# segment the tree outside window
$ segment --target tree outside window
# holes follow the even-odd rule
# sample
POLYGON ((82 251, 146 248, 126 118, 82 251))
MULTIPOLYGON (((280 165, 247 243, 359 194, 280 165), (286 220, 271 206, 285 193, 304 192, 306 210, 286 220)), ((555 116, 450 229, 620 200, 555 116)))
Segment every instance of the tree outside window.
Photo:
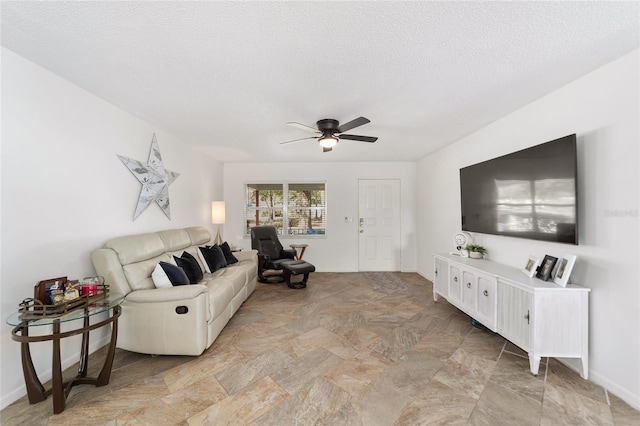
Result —
POLYGON ((270 225, 276 227, 279 235, 324 235, 326 230, 326 191, 324 183, 259 183, 259 184, 246 184, 246 235, 250 234, 250 227, 264 225, 270 225))

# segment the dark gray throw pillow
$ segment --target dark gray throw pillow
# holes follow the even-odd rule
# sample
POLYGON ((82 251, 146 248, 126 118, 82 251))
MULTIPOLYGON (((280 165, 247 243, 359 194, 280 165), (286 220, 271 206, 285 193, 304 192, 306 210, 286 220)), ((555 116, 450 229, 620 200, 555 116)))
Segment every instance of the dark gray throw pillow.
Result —
POLYGON ((212 273, 221 268, 227 266, 223 251, 219 246, 215 245, 216 246, 199 247, 199 251, 200 250, 209 268, 212 273))
POLYGON ((169 263, 161 261, 159 262, 160 266, 167 276, 169 280, 173 286, 185 285, 189 285, 189 280, 185 272, 181 267, 173 265, 169 263))
POLYGON ((217 268, 215 269, 219 269, 227 266, 227 262, 223 251, 221 247, 217 245, 213 245, 212 250, 213 250, 217 268))
POLYGON ((187 252, 183 252, 182 256, 180 258, 173 256, 178 266, 182 268, 186 274, 191 284, 196 284, 203 280, 203 273, 196 259, 192 255, 187 252))
POLYGON ((228 243, 225 241, 224 243, 220 245, 221 250, 222 249, 227 265, 230 265, 238 262, 238 259, 234 256, 228 243))

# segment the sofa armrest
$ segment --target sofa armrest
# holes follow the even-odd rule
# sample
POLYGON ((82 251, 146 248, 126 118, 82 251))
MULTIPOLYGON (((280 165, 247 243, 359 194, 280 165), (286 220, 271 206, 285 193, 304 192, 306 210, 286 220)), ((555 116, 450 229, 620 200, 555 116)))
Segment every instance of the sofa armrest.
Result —
POLYGON ((233 252, 233 254, 239 261, 254 260, 257 255, 258 251, 256 250, 245 250, 237 252, 233 252))
POLYGON ((131 302, 142 303, 172 302, 193 299, 202 294, 208 294, 208 289, 206 285, 198 284, 193 285, 185 285, 167 288, 137 290, 132 292, 127 295, 126 300, 131 302))

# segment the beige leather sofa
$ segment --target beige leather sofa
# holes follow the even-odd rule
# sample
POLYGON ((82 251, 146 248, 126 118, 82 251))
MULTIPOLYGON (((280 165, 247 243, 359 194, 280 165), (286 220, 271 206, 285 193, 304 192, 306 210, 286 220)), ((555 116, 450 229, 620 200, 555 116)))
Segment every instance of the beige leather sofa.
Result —
POLYGON ((204 269, 196 248, 211 243, 211 233, 204 227, 192 227, 114 238, 104 243, 102 248, 92 252, 92 260, 98 275, 103 276, 110 289, 110 296, 123 296, 122 313, 119 321, 117 347, 139 353, 170 355, 199 355, 209 347, 236 311, 255 289, 257 278, 257 252, 253 250, 234 253, 239 262, 212 273, 205 273, 202 283, 165 288, 155 288, 151 275, 156 265, 161 261, 168 261, 171 255, 181 256, 184 250, 193 255, 204 269))

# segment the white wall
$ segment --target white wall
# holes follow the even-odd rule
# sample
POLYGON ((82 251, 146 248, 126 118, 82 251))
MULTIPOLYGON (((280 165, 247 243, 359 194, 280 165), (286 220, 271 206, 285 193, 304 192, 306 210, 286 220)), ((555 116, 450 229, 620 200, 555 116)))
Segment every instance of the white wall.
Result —
MULTIPOLYGON (((24 394, 18 344, 10 339, 10 328, 4 321, 23 298, 30 296, 37 280, 63 275, 78 278, 94 273, 88 254, 106 239, 119 235, 196 225, 210 226, 210 201, 224 199, 227 203, 227 222, 223 228, 224 238, 248 249, 251 241, 242 238, 244 206, 243 184, 252 181, 326 181, 329 197, 327 238, 295 240, 311 244, 305 256, 323 271, 357 271, 358 178, 400 178, 402 190, 402 269, 431 277, 431 253, 452 250, 451 235, 459 229, 459 207, 458 168, 575 132, 579 140, 581 245, 576 247, 477 234, 478 241, 489 248, 491 259, 520 268, 528 255, 574 253, 580 256, 573 279, 591 289, 590 377, 634 405, 640 408, 640 295, 638 235, 639 161, 638 50, 584 77, 440 151, 415 163, 231 163, 223 165, 203 157, 196 149, 58 77, 2 47, 2 113, 0 289, 0 404, 1 408, 24 394), (171 187, 172 221, 154 204, 133 223, 132 218, 140 186, 115 154, 147 161, 152 134, 156 133, 166 167, 182 174, 171 187), (625 217, 608 214, 615 211, 631 213, 625 217), (345 215, 355 218, 352 223, 344 223, 345 215)), ((50 345, 33 345, 34 361, 43 381, 50 377, 50 345)), ((76 361, 79 342, 69 339, 63 345, 66 365, 76 361)), ((101 342, 102 335, 92 336, 92 342, 101 342)))
POLYGON ((474 239, 489 249, 490 260, 517 267, 523 266, 529 254, 535 255, 573 253, 579 257, 572 277, 573 281, 590 288, 590 378, 640 409, 640 341, 639 206, 639 142, 640 138, 639 75, 639 52, 635 51, 585 76, 447 147, 419 161, 417 167, 418 187, 418 269, 421 274, 432 278, 431 253, 453 250, 452 236, 460 227, 459 168, 573 133, 577 133, 578 141, 580 246, 575 246, 477 234, 474 239))
MULTIPOLYGON (((7 317, 16 310, 19 302, 33 294, 33 287, 39 280, 61 276, 77 278, 95 274, 89 253, 109 238, 121 235, 198 225, 206 226, 213 230, 210 220, 210 201, 222 197, 222 165, 205 157, 179 140, 68 82, 2 47, 2 76, 1 263, 0 288, 1 317, 0 332, 0 377, 1 407, 5 406, 25 394, 18 343, 11 340, 7 317), (172 219, 168 219, 157 205, 153 204, 134 222, 132 218, 141 185, 115 155, 120 154, 146 163, 154 132, 157 138, 165 166, 181 174, 169 189, 172 219)), ((51 376, 50 343, 32 344, 34 362, 43 382, 51 376)), ((66 366, 76 362, 80 347, 78 338, 64 339, 62 356, 66 366)), ((104 331, 91 334, 93 350, 104 343, 104 331)))
POLYGON ((244 238, 244 184, 249 183, 274 182, 325 182, 327 191, 327 228, 325 237, 311 237, 283 238, 282 242, 285 247, 293 243, 309 243, 304 258, 315 265, 318 271, 347 272, 358 271, 358 179, 401 179, 401 242, 402 246, 401 267, 403 271, 416 271, 415 222, 415 163, 336 163, 224 163, 224 199, 226 203, 226 222, 224 226, 224 238, 244 248, 251 248, 250 238, 244 238), (344 217, 353 217, 352 223, 345 223, 344 217))

